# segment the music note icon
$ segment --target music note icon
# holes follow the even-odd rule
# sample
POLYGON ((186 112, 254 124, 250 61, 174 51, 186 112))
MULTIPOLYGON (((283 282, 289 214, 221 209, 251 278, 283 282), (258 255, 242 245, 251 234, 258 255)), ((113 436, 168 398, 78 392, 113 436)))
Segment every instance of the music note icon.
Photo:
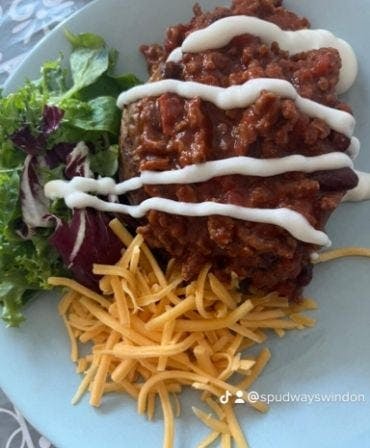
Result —
POLYGON ((226 391, 224 395, 221 396, 219 400, 221 403, 222 404, 226 405, 229 401, 230 397, 232 396, 231 392, 227 391, 226 391))

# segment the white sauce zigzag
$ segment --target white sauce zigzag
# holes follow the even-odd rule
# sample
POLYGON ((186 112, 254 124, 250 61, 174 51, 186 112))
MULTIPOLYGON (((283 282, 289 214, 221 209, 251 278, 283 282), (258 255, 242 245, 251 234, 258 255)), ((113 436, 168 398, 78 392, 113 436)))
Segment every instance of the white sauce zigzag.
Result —
POLYGON ((326 234, 313 228, 304 216, 297 212, 288 208, 266 209, 252 208, 242 207, 230 204, 224 204, 213 202, 191 203, 179 202, 162 198, 152 198, 145 200, 136 206, 107 202, 83 192, 73 192, 65 198, 66 205, 71 208, 82 208, 91 207, 106 212, 127 214, 135 218, 142 217, 151 210, 155 210, 167 213, 184 216, 203 217, 214 215, 226 216, 247 221, 262 223, 266 223, 279 226, 285 229, 293 236, 297 239, 312 244, 324 246, 330 246, 330 241, 326 234))
POLYGON ((48 197, 52 199, 63 198, 77 191, 94 193, 105 196, 112 195, 119 196, 138 189, 146 185, 190 184, 204 182, 216 177, 230 175, 236 175, 268 177, 290 172, 301 172, 310 173, 322 170, 332 170, 344 168, 353 168, 353 162, 349 156, 340 152, 336 152, 323 155, 308 157, 300 155, 295 155, 274 159, 260 159, 242 156, 190 165, 180 169, 161 171, 144 171, 138 176, 116 184, 112 178, 95 179, 75 176, 71 181, 55 180, 46 184, 45 191, 48 197))
POLYGON ((291 83, 285 80, 266 78, 258 78, 247 81, 243 84, 225 88, 189 81, 183 81, 171 79, 167 79, 136 86, 120 95, 117 102, 118 107, 122 108, 145 97, 154 97, 159 96, 165 93, 174 93, 184 98, 190 99, 195 97, 199 97, 204 100, 212 103, 222 110, 228 110, 238 108, 244 108, 252 104, 256 101, 263 91, 268 91, 276 93, 282 97, 294 100, 301 111, 313 118, 318 118, 324 120, 330 127, 338 132, 342 133, 348 137, 352 137, 355 125, 355 120, 353 116, 347 112, 332 108, 326 106, 308 99, 301 97, 291 83))
POLYGON ((257 222, 263 222, 281 226, 298 239, 315 244, 329 245, 330 241, 324 234, 314 229, 302 215, 289 209, 279 208, 274 210, 250 208, 228 204, 220 204, 213 202, 205 202, 197 204, 175 202, 162 198, 151 198, 137 206, 133 206, 111 203, 97 198, 86 193, 95 193, 99 195, 122 195, 147 185, 176 184, 186 184, 203 182, 218 176, 237 174, 268 177, 287 172, 312 172, 325 169, 338 169, 346 167, 353 167, 353 163, 349 156, 342 153, 332 153, 324 155, 311 157, 297 155, 277 159, 257 159, 249 157, 237 157, 188 166, 181 169, 158 172, 145 171, 139 176, 117 184, 110 178, 95 179, 80 177, 76 177, 70 181, 54 180, 45 185, 45 195, 51 199, 64 198, 67 205, 72 208, 79 208, 92 207, 108 212, 126 213, 136 218, 144 216, 149 210, 156 210, 186 216, 197 216, 220 215, 257 222))
POLYGON ((357 186, 346 194, 343 199, 343 202, 358 202, 363 201, 370 200, 370 173, 363 172, 355 170, 359 180, 359 182, 357 186))
POLYGON ((358 70, 358 63, 354 52, 351 46, 345 41, 337 37, 327 30, 319 30, 305 29, 294 31, 286 31, 271 22, 260 19, 256 17, 239 15, 222 18, 203 29, 195 31, 188 36, 184 41, 182 46, 174 50, 169 56, 168 61, 180 61, 184 52, 196 53, 208 50, 221 48, 225 46, 235 37, 245 34, 250 34, 260 38, 264 43, 271 44, 276 41, 282 50, 288 51, 292 55, 312 50, 328 47, 337 49, 341 57, 342 65, 339 82, 337 86, 338 93, 343 93, 348 90, 353 84, 357 76, 358 70))

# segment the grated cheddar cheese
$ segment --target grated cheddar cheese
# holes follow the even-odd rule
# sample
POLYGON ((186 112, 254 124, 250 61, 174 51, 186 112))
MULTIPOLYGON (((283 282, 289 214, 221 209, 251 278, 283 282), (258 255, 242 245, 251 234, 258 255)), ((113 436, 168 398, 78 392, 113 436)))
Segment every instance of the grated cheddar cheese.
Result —
POLYGON ((231 401, 226 405, 220 404, 220 397, 227 392, 234 395, 241 390, 244 401, 262 413, 268 410, 264 402, 251 402, 248 398, 248 391, 269 361, 271 353, 264 347, 257 356, 247 356, 244 351, 267 340, 266 330, 273 330, 282 338, 287 330, 308 328, 315 324, 314 320, 301 314, 302 311, 316 309, 316 304, 311 300, 304 300, 297 306, 274 294, 239 294, 237 278, 233 277, 230 284, 222 284, 210 271, 210 265, 205 266, 196 280, 188 284, 184 283, 175 262, 171 259, 164 273, 140 234, 133 238, 118 220, 113 220, 109 226, 121 240, 125 249, 120 261, 114 266, 95 265, 93 273, 103 276, 100 282, 101 294, 96 293, 70 279, 62 278, 49 278, 50 285, 66 287, 68 291, 59 304, 59 311, 65 323, 71 342, 71 360, 76 363, 77 372, 83 374, 83 379, 72 401, 74 405, 89 391, 91 406, 100 406, 105 393, 124 392, 137 401, 139 414, 146 414, 150 421, 154 416, 156 400, 160 401, 164 419, 164 448, 174 447, 175 418, 181 412, 178 397, 185 387, 191 387, 200 391, 204 402, 211 410, 206 412, 194 407, 193 412, 212 432, 197 446, 205 448, 219 438, 222 447, 229 447, 233 441, 240 448, 249 446, 237 420, 231 401), (79 355, 79 345, 92 342, 91 354, 83 357, 79 355), (235 375, 243 376, 235 386, 235 375))

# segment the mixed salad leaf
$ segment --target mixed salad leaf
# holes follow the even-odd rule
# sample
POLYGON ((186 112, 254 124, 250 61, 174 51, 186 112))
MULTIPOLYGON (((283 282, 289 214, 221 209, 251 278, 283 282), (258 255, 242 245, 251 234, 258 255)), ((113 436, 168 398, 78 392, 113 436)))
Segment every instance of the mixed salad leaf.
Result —
POLYGON ((0 315, 8 326, 17 326, 24 320, 22 309, 25 303, 38 292, 49 288, 47 277, 58 275, 72 275, 87 286, 95 288, 98 280, 91 274, 92 262, 116 262, 120 254, 118 241, 107 225, 109 217, 92 210, 72 211, 66 208, 62 200, 50 201, 44 195, 43 186, 49 181, 55 179, 69 179, 76 175, 92 177, 117 175, 118 166, 118 139, 120 123, 120 112, 116 105, 116 97, 122 91, 140 83, 134 74, 115 75, 118 54, 116 50, 108 48, 102 37, 88 33, 76 35, 66 30, 66 37, 73 46, 68 65, 61 54, 57 60, 45 62, 41 68, 41 77, 35 81, 27 81, 21 89, 5 97, 0 96, 0 315))

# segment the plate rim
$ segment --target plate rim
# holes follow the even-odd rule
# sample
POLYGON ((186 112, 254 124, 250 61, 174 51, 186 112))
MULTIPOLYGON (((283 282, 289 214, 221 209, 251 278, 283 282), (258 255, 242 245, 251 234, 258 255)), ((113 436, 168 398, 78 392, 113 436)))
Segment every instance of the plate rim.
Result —
MULTIPOLYGON (((83 14, 91 8, 97 7, 95 6, 100 3, 104 4, 104 0, 93 0, 72 14, 60 23, 49 33, 40 40, 33 48, 22 62, 14 73, 9 77, 4 86, 4 93, 8 92, 8 88, 12 81, 14 77, 18 76, 19 73, 23 71, 24 67, 28 64, 29 60, 33 57, 34 53, 38 51, 40 47, 44 45, 44 43, 50 39, 53 39, 54 35, 60 32, 61 29, 71 20, 83 14)), ((34 426, 32 422, 32 415, 30 419, 26 414, 22 415, 26 415, 26 419, 34 426)), ((4 390, 5 394, 12 399, 12 394, 8 394, 8 392, 4 390)), ((18 400, 12 400, 14 403, 18 400)))

